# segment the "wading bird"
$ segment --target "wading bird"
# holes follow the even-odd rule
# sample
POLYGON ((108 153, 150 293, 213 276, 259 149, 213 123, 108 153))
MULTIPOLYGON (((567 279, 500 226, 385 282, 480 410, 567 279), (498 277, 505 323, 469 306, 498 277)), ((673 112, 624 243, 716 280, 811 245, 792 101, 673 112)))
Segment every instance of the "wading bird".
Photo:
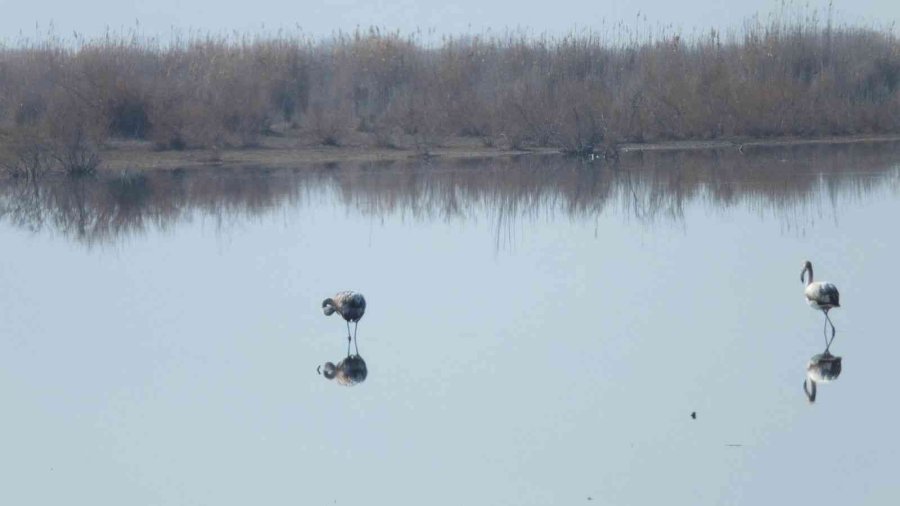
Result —
POLYGON ((836 380, 840 374, 842 369, 842 358, 833 355, 826 349, 824 353, 815 355, 810 359, 807 365, 807 377, 803 385, 804 391, 810 403, 814 403, 816 398, 816 383, 826 383, 836 380))
MULTIPOLYGON (((349 354, 350 341, 355 339, 358 322, 365 314, 366 304, 364 296, 360 293, 349 291, 344 291, 337 293, 333 298, 326 298, 322 303, 322 310, 327 317, 336 312, 346 321, 348 332, 348 356, 349 354), (353 338, 351 338, 349 323, 354 321, 354 327, 353 338)), ((358 356, 358 341, 356 344, 356 351, 358 356)))
MULTIPOLYGON (((832 329, 832 340, 833 340, 836 330, 828 315, 829 310, 836 307, 840 307, 838 287, 831 283, 822 281, 818 282, 814 282, 813 277, 813 270, 811 262, 807 260, 801 272, 801 282, 807 283, 804 293, 808 303, 812 308, 823 311, 825 315, 826 325, 822 332, 826 332, 828 323, 832 329), (804 278, 808 271, 808 280, 804 278)), ((830 343, 826 337, 826 350, 830 343)))
POLYGON ((358 355, 348 355, 345 359, 341 361, 336 365, 331 362, 327 362, 323 365, 317 368, 317 373, 324 375, 328 380, 336 379, 337 383, 346 386, 353 386, 363 382, 367 376, 367 369, 366 362, 358 355))

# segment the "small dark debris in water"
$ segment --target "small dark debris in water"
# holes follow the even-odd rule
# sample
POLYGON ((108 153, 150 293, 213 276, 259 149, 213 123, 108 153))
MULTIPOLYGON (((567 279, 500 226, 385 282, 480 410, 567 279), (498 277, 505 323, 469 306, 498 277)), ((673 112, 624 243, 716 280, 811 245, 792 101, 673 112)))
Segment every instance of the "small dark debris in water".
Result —
POLYGON ((697 417, 696 413, 695 411, 691 413, 691 417, 692 419, 696 419, 697 417))
POLYGON ((744 445, 742 444, 726 444, 726 446, 731 447, 741 447, 744 445))
POLYGON ((587 499, 588 501, 592 501, 593 500, 591 496, 588 496, 587 499))

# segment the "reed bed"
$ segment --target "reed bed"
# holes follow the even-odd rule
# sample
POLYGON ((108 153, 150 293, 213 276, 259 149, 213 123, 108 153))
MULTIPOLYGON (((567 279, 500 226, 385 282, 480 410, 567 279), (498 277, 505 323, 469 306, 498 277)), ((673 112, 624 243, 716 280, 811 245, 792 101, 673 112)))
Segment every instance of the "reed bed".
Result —
POLYGON ((455 137, 475 137, 485 145, 519 148, 549 147, 580 154, 611 152, 618 143, 794 136, 807 137, 900 132, 900 44, 891 29, 836 25, 813 14, 801 17, 748 22, 740 31, 678 34, 665 29, 631 31, 625 27, 553 37, 518 32, 452 37, 426 44, 418 36, 368 29, 317 40, 297 35, 239 36, 189 35, 164 43, 134 34, 110 34, 94 39, 24 41, 0 47, 0 163, 11 172, 28 175, 58 166, 75 173, 92 171, 100 161, 97 155, 109 143, 123 140, 149 142, 159 150, 264 146, 269 139, 291 139, 287 146, 347 145, 413 149, 425 152, 455 137))

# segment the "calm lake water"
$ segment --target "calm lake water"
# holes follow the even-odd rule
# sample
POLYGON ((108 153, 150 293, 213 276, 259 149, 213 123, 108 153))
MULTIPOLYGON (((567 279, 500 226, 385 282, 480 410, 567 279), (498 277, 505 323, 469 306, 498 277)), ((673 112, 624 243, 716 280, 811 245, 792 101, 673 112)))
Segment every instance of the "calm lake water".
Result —
POLYGON ((895 262, 900 252, 900 150, 896 145, 856 146, 628 156, 616 169, 559 157, 439 164, 159 172, 0 185, 0 450, 0 504, 178 505, 425 504, 447 505, 646 504, 894 504, 900 499, 897 463, 900 417, 892 381, 900 344, 892 303, 900 278, 895 262), (844 358, 842 376, 820 387, 814 405, 802 393, 808 359, 824 350, 823 316, 805 304, 800 271, 804 260, 812 260, 817 280, 830 280, 840 287, 842 307, 831 312, 838 333, 831 350, 844 358), (316 366, 346 355, 346 324, 336 316, 323 317, 321 300, 347 288, 365 293, 369 308, 359 325, 358 344, 369 370, 365 383, 347 388, 316 374, 316 366))

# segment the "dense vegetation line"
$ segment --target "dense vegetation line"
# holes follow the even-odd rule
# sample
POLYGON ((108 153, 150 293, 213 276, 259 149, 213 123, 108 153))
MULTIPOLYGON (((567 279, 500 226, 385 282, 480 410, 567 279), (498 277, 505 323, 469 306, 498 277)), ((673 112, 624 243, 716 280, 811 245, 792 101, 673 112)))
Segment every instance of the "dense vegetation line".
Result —
POLYGON ((285 35, 266 37, 190 37, 165 44, 135 36, 109 36, 68 45, 56 39, 0 47, 0 163, 11 172, 26 173, 60 166, 72 172, 91 171, 99 162, 98 150, 115 139, 139 139, 162 149, 264 146, 273 138, 292 148, 320 144, 411 148, 426 152, 452 138, 473 137, 490 147, 554 147, 572 153, 604 152, 623 142, 743 137, 814 136, 900 132, 900 44, 891 31, 820 23, 814 15, 803 20, 748 23, 741 33, 725 37, 716 32, 688 38, 666 32, 644 37, 601 37, 589 33, 557 38, 516 34, 446 38, 438 45, 375 29, 318 40, 285 35))

